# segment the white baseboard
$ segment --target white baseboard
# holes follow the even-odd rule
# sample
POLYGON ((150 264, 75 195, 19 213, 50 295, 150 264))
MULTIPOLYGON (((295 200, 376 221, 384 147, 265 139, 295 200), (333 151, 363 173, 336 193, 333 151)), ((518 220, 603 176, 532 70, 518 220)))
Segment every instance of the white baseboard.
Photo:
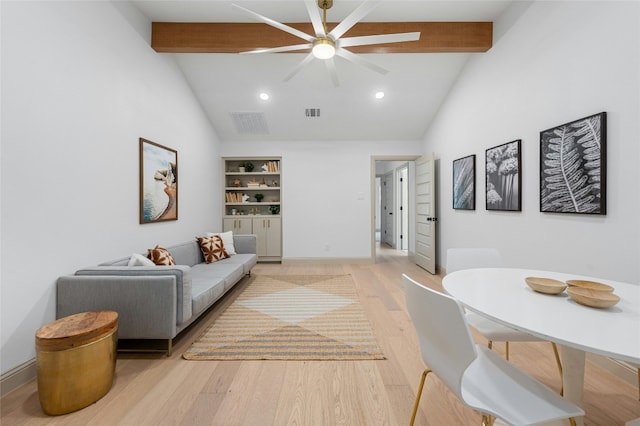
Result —
POLYGON ((4 373, 0 378, 0 397, 3 397, 11 392, 37 378, 36 360, 32 359, 4 373))
POLYGON ((311 258, 282 258, 282 264, 370 264, 374 263, 372 259, 368 257, 362 258, 340 258, 318 257, 311 258))

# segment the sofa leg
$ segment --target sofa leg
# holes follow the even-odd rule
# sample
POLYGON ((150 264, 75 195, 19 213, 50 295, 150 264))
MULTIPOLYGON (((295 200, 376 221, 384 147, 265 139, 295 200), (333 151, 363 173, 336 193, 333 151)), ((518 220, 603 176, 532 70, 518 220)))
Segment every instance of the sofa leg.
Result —
POLYGON ((167 352, 166 356, 169 357, 171 356, 172 352, 172 339, 168 339, 167 342, 167 352))

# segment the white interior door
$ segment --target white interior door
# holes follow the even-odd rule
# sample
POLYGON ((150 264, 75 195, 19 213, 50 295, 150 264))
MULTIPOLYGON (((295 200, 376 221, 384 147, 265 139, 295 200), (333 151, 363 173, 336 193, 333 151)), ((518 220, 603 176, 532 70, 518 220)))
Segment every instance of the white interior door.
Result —
POLYGON ((393 171, 383 175, 381 189, 382 200, 381 213, 381 222, 382 226, 381 235, 381 241, 395 248, 394 234, 394 217, 393 215, 394 211, 393 171))
POLYGON ((433 153, 421 157, 415 161, 416 168, 415 177, 415 212, 416 216, 415 245, 415 260, 417 265, 423 268, 432 274, 436 273, 435 251, 436 241, 435 192, 435 182, 433 153))

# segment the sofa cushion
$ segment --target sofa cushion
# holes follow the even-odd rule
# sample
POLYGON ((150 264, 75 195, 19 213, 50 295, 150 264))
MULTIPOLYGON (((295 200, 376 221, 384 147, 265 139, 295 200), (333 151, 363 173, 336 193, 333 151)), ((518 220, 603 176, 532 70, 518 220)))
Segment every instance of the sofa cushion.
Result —
POLYGON ((194 315, 198 315, 218 300, 225 291, 224 278, 222 277, 205 277, 201 274, 194 274, 192 282, 192 311, 194 315))
POLYGON ((242 264, 230 263, 225 262, 229 259, 224 259, 212 264, 207 264, 203 263, 195 266, 192 269, 192 276, 205 279, 209 278, 214 279, 220 278, 224 280, 224 290, 227 291, 229 289, 244 276, 244 269, 242 264))
POLYGON ((219 261, 219 263, 224 264, 238 264, 243 265, 243 271, 245 275, 250 274, 251 268, 253 268, 257 263, 258 258, 256 254, 248 253, 244 254, 240 253, 223 260, 219 261))
POLYGON ((156 244, 156 247, 152 249, 148 249, 148 253, 147 257, 152 260, 154 264, 164 266, 168 266, 177 265, 174 259, 167 249, 163 248, 156 244))
POLYGON ((196 237, 204 257, 206 263, 212 263, 225 258, 229 257, 229 255, 225 249, 221 236, 207 236, 205 237, 196 237))
POLYGON ((169 246, 167 248, 174 258, 177 264, 184 265, 193 266, 200 263, 204 261, 202 254, 197 241, 194 240, 175 245, 169 246))

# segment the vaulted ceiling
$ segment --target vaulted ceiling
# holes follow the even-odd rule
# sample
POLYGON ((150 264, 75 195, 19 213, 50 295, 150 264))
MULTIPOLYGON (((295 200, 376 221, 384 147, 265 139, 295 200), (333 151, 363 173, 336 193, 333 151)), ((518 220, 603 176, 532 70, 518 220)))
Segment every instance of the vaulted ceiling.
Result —
MULTIPOLYGON (((384 75, 340 57, 333 58, 340 86, 335 86, 323 61, 315 58, 304 66, 288 81, 283 80, 308 55, 308 51, 291 53, 239 54, 235 52, 300 43, 304 41, 258 21, 246 12, 234 7, 232 3, 314 35, 304 0, 274 1, 256 1, 189 0, 185 1, 131 1, 153 23, 152 47, 175 60, 219 135, 222 141, 393 140, 420 140, 470 55, 480 55, 491 47, 491 23, 499 17, 512 1, 418 1, 383 0, 343 37, 387 33, 421 31, 420 41, 350 48, 353 53, 389 71, 384 75), (260 100, 259 93, 269 94, 269 100, 260 100), (384 99, 375 99, 376 92, 384 92, 384 99), (402 53, 387 53, 395 49, 402 53)), ((363 1, 336 0, 327 13, 327 26, 329 30, 355 10, 363 1)))

